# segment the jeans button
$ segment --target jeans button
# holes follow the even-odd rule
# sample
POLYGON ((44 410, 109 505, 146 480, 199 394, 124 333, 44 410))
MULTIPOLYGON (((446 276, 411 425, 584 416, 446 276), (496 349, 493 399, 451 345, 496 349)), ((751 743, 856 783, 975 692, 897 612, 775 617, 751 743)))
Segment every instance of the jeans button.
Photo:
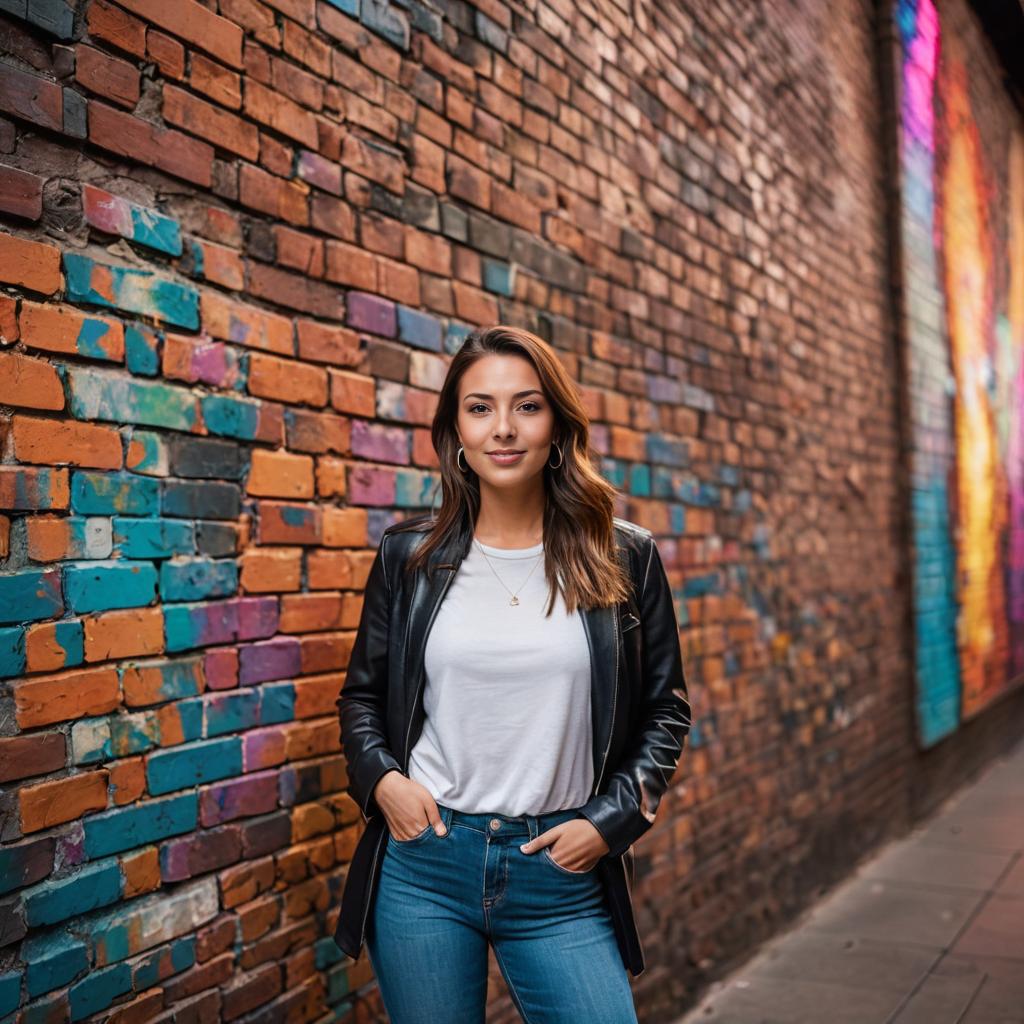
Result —
POLYGON ((493 831, 497 831, 501 826, 501 821, 496 818, 492 818, 490 822, 490 827, 493 831))

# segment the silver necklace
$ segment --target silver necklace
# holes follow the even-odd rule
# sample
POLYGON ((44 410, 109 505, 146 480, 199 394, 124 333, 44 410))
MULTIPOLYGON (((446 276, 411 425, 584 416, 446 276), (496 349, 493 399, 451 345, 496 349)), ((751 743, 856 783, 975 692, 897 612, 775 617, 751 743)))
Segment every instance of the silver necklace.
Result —
POLYGON ((543 549, 541 552, 526 578, 516 592, 511 591, 500 577, 483 548, 480 542, 474 537, 474 542, 501 584, 511 596, 509 603, 510 606, 518 606, 520 602, 517 595, 525 586, 533 572, 544 556, 543 549))

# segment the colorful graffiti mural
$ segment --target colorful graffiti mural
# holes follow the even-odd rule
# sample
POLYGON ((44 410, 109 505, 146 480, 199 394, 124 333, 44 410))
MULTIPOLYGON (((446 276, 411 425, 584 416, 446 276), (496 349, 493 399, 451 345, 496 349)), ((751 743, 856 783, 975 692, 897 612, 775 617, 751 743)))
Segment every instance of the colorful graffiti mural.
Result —
POLYGON ((894 9, 900 44, 900 137, 902 277, 911 450, 917 727, 920 745, 930 747, 1024 678, 1024 239, 1024 140, 1019 124, 1004 152, 982 140, 960 38, 942 32, 940 9, 930 0, 900 0, 894 9))

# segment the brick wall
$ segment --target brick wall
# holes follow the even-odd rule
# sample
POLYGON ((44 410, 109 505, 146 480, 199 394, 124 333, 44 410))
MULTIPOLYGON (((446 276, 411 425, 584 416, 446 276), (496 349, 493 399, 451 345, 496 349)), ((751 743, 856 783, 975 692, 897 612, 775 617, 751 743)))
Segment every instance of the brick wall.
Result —
MULTIPOLYGON (((427 506, 438 478, 428 428, 447 357, 476 323, 515 321, 551 339, 583 388, 605 473, 625 494, 620 512, 654 530, 676 592, 696 721, 683 766, 654 828, 638 845, 637 909, 649 970, 633 983, 646 1020, 671 1020, 703 982, 779 927, 856 859, 958 781, 952 765, 979 764, 1021 726, 1019 698, 977 720, 923 760, 914 753, 905 510, 899 449, 899 388, 889 290, 885 131, 870 3, 790 4, 445 0, 84 0, 0 0, 0 337, 0 676, 0 1019, 143 1021, 367 1021, 383 1015, 367 962, 343 959, 330 937, 361 816, 347 795, 334 704, 354 637, 362 589, 382 528, 427 506)), ((491 1022, 515 1019, 493 963, 491 1022)))

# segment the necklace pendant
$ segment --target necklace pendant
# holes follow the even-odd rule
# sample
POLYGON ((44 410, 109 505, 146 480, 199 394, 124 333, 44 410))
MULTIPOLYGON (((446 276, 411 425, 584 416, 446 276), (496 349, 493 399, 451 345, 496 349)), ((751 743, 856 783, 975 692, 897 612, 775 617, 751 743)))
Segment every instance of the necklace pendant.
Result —
POLYGON ((520 603, 517 596, 513 595, 509 603, 512 606, 516 606, 520 603))

